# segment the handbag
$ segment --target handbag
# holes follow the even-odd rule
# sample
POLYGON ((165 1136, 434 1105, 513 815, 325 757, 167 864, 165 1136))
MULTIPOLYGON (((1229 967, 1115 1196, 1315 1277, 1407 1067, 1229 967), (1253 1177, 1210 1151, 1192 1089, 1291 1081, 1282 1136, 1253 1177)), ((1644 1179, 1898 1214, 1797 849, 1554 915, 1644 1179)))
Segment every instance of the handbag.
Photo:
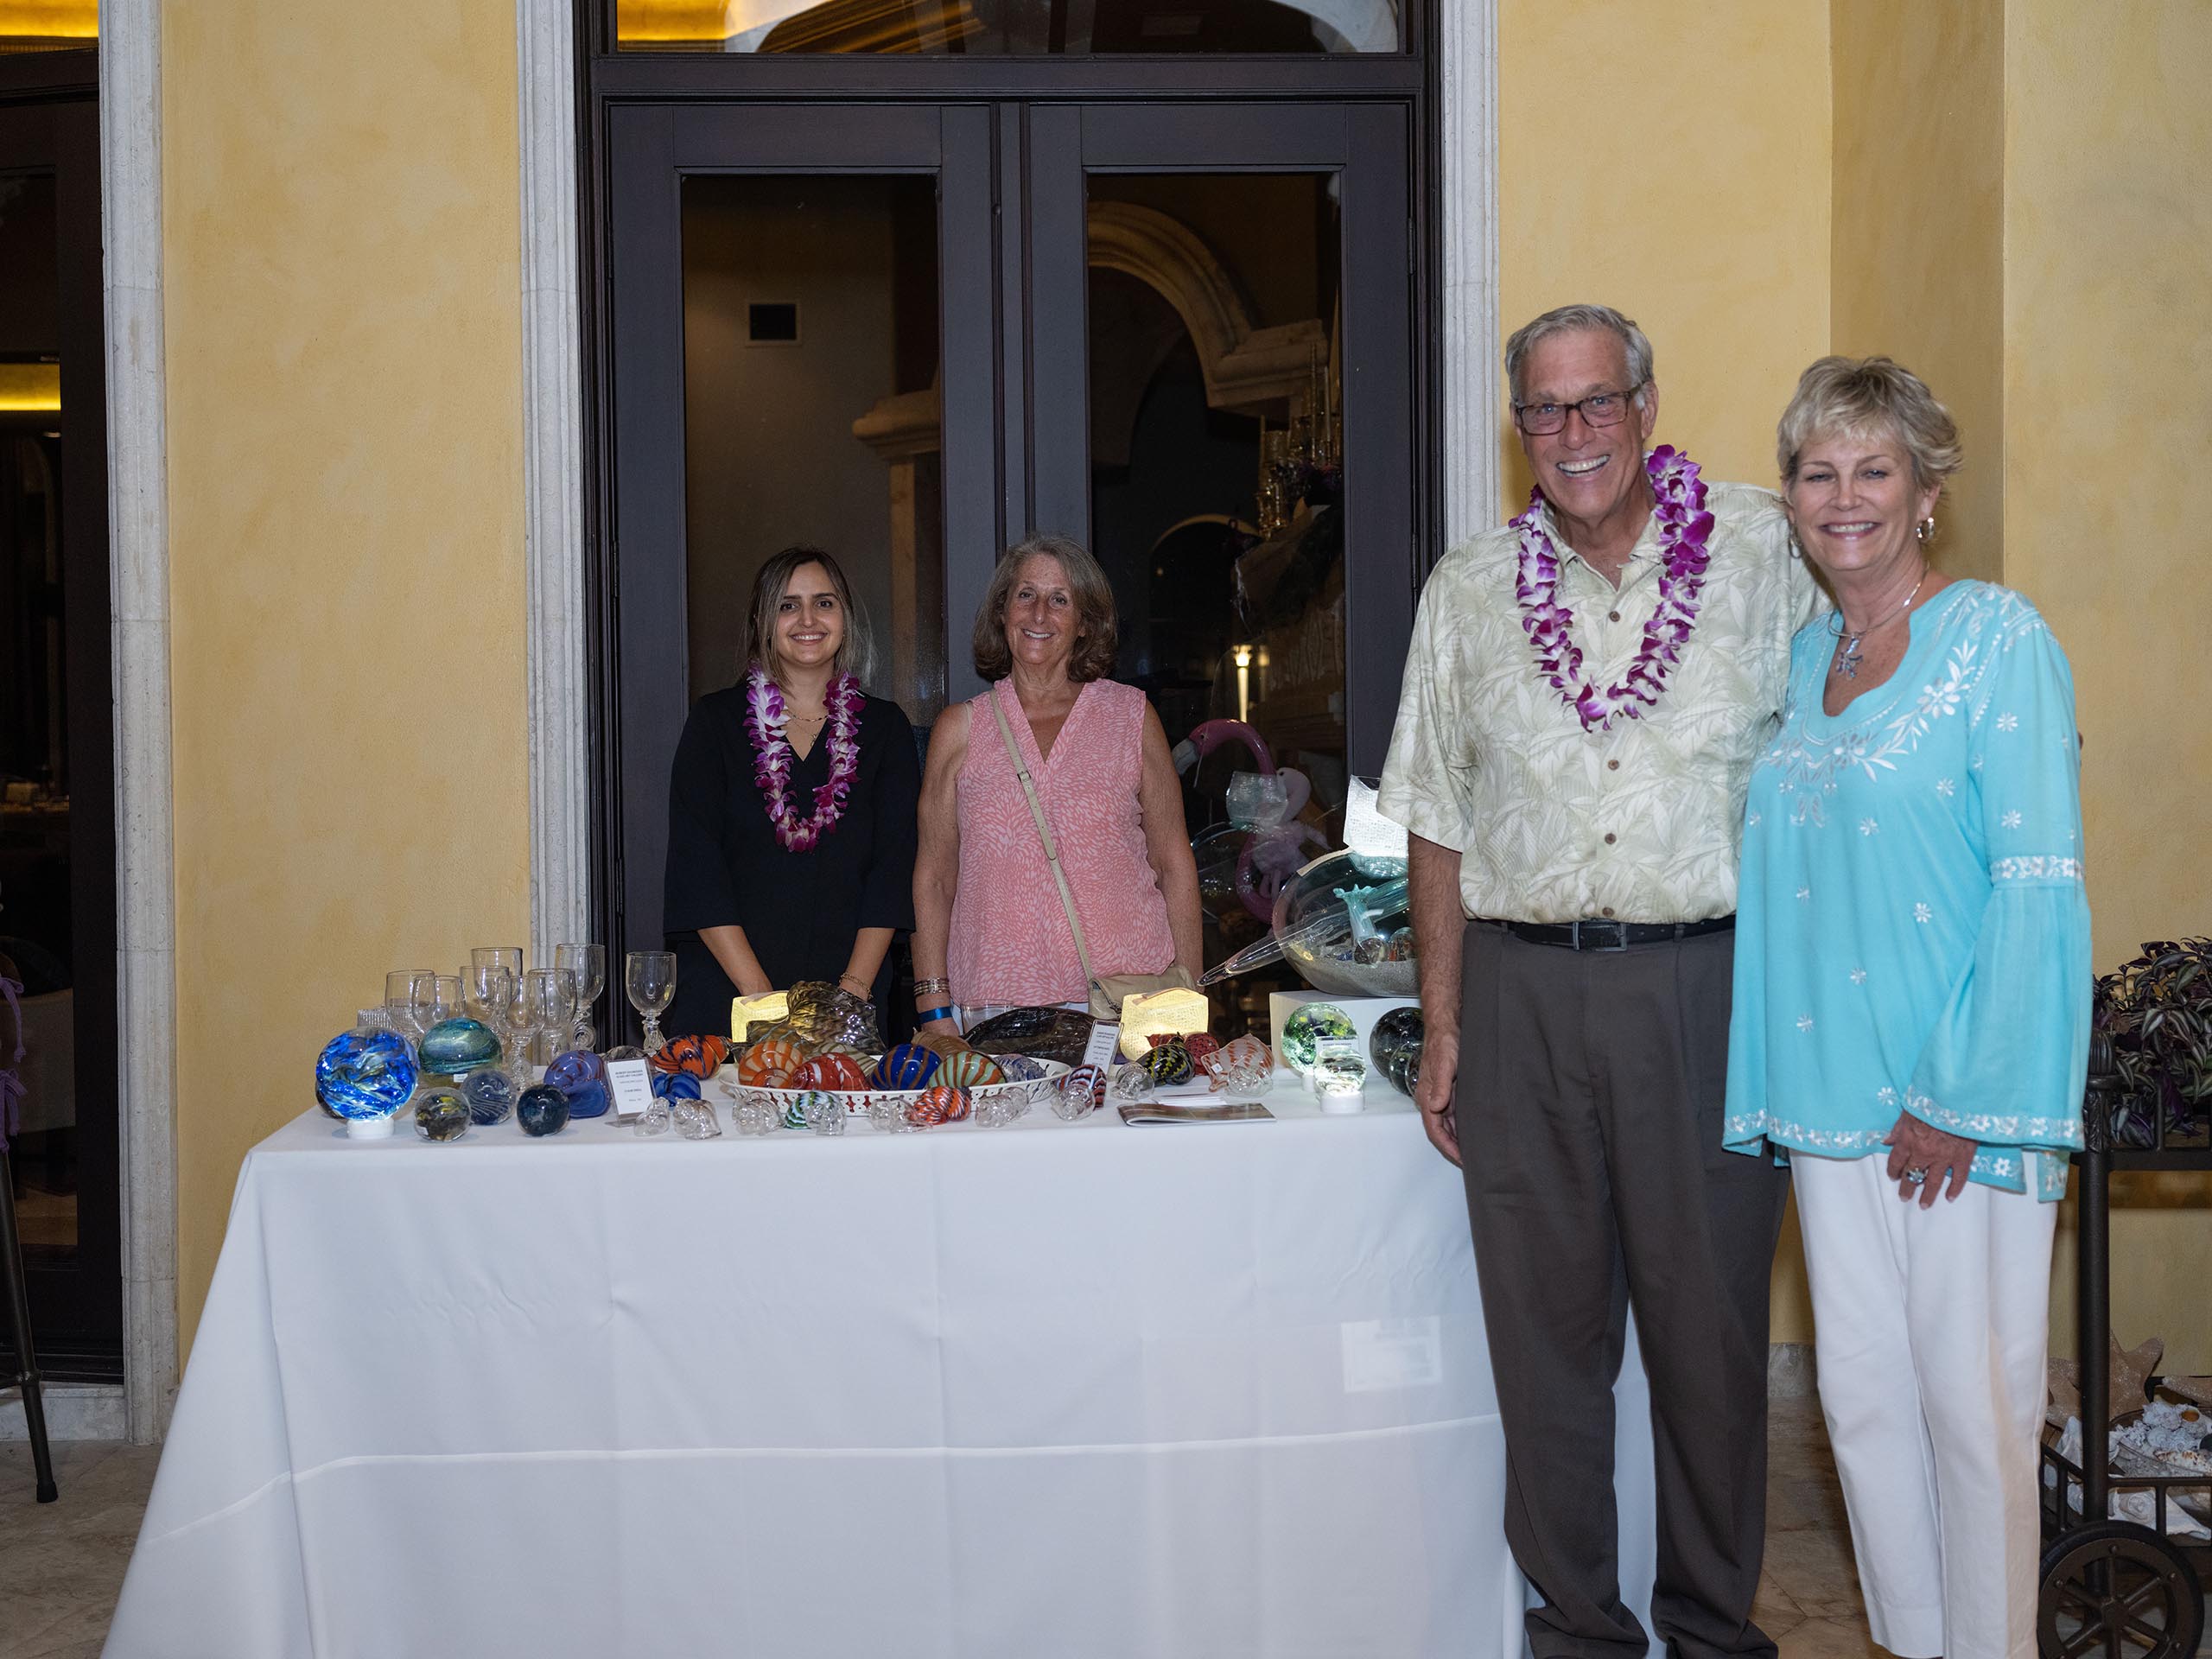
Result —
POLYGON ((1193 988, 1195 984, 1187 971, 1177 963, 1160 973, 1111 975, 1102 979, 1094 971, 1083 929, 1058 856, 1056 845, 1031 775, 1024 763, 995 691, 986 693, 1005 746, 1028 804, 1067 918, 1088 987, 1088 1011, 1094 1019, 1118 1023, 1125 997, 1172 988, 1193 988))

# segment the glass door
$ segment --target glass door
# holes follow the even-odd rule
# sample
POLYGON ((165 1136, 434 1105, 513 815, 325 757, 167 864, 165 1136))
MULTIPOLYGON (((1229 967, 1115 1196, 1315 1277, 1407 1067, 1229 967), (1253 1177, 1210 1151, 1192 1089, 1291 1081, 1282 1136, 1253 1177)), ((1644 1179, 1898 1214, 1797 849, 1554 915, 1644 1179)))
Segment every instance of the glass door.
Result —
MULTIPOLYGON (((112 696, 111 681, 98 111, 89 97, 0 108, 0 972, 19 982, 25 1096, 10 1157, 36 1344, 48 1376, 104 1379, 120 1376, 121 1306, 112 696)), ((0 1003, 0 1062, 13 1052, 16 1025, 0 1003)))
POLYGON ((945 617, 973 609, 1003 533, 996 448, 996 319, 990 109, 979 105, 887 108, 620 105, 609 112, 615 548, 613 642, 619 653, 617 880, 623 949, 659 948, 670 767, 690 703, 741 677, 750 585, 761 563, 787 545, 819 545, 840 559, 876 649, 868 690, 896 701, 925 729, 949 690, 945 617))

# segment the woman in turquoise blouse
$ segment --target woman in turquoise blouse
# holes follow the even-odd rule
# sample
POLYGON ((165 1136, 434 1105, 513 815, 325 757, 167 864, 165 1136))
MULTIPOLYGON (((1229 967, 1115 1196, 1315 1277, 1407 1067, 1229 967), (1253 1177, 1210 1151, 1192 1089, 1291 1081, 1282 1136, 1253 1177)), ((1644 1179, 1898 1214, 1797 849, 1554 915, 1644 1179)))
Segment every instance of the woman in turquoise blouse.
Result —
POLYGON ((2072 681, 2063 651, 2029 601, 1993 583, 1946 578, 1926 561, 1939 496, 1961 458, 1952 420, 1917 378, 1885 359, 1826 359, 1808 369, 1780 425, 1784 497, 1801 545, 1834 588, 1839 608, 1796 634, 1784 721, 1751 775, 1745 820, 1725 1141, 1731 1150, 1790 1161, 1813 1293, 1818 1376, 1875 1640, 1904 1659, 2026 1659, 2035 1651, 2038 1458, 2053 1215, 2080 1133, 2091 977, 2072 681))

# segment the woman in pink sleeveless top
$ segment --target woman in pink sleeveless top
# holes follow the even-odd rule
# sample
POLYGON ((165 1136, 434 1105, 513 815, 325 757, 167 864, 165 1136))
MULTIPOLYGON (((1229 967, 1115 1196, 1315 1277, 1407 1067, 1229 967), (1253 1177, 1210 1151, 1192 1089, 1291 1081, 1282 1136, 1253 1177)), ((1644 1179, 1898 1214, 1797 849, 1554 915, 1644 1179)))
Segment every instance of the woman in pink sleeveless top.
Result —
POLYGON ((915 876, 917 1007, 925 1030, 955 1030, 950 1009, 1086 1002, 1089 986, 1006 736, 1010 735, 1046 814, 1096 975, 1156 973, 1179 963, 1195 978, 1201 966, 1198 886, 1165 730, 1139 689, 1103 678, 1115 660, 1116 624, 1111 590, 1096 561, 1071 540, 1039 536, 1003 556, 976 618, 975 665, 992 690, 943 712, 931 732, 922 792, 915 876))

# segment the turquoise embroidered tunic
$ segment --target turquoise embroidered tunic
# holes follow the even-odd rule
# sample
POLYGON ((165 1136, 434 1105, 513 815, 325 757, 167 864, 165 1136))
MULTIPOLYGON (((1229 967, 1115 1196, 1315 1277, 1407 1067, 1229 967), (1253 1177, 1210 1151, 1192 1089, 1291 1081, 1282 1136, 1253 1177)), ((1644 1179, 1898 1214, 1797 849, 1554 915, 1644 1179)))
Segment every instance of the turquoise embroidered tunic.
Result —
POLYGON ((1944 588, 1910 618, 1910 642, 1894 675, 1831 718, 1821 706, 1835 635, 1825 617, 1795 635, 1785 720, 1751 772, 1743 842, 1725 1140, 1730 1150, 1758 1154, 1763 1143, 1843 1159, 1878 1153, 1901 1110, 1980 1144, 1969 1179, 2049 1200, 2063 1195, 2069 1149, 2079 1147, 2093 979, 2078 786, 2078 748, 2070 669, 2050 629, 2024 596, 1993 584, 1963 580, 1944 588))

